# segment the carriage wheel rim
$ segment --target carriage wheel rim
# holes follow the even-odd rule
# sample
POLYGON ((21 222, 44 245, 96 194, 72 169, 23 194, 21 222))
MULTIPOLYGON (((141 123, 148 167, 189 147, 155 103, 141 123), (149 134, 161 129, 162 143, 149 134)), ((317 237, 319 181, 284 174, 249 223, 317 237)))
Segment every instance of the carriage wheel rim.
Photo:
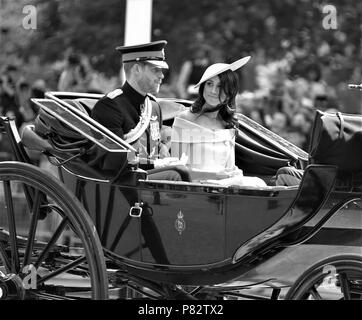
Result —
MULTIPOLYGON (((102 248, 95 232, 94 226, 91 222, 84 209, 80 209, 78 200, 63 187, 58 180, 46 172, 36 167, 22 163, 9 162, 5 163, 0 163, 0 184, 7 185, 11 185, 7 181, 19 181, 23 184, 39 190, 44 193, 59 204, 65 215, 68 215, 72 225, 76 230, 84 248, 87 261, 87 265, 92 274, 90 279, 92 288, 97 287, 92 293, 93 298, 98 299, 106 299, 108 296, 108 284, 102 248), (74 206, 69 208, 68 200, 74 206)), ((12 264, 10 272, 14 271, 20 279, 24 278, 20 274, 20 266, 24 267, 23 260, 20 264, 12 259, 12 264)), ((9 237, 13 237, 13 241, 9 241, 13 247, 11 252, 15 253, 19 248, 15 249, 19 242, 17 231, 11 231, 9 237), (14 242, 14 233, 16 239, 14 242)), ((7 205, 12 201, 10 199, 15 195, 10 193, 10 197, 8 193, 7 205)), ((4 248, 2 248, 0 243, 0 259, 4 254, 4 248)), ((35 296, 37 291, 31 290, 26 293, 35 296)), ((4 234, 4 230, 0 226, 0 233, 4 234)), ((22 298, 21 293, 17 297, 22 298)), ((10 187, 7 192, 11 191, 10 187)))
POLYGON ((317 299, 323 299, 318 290, 319 287, 334 282, 334 287, 329 288, 339 289, 338 296, 342 299, 351 299, 357 296, 360 300, 362 296, 362 257, 355 255, 337 255, 339 256, 330 257, 317 263, 305 271, 295 282, 286 295, 286 299, 297 300, 303 300, 311 297, 317 299), (334 275, 330 275, 326 270, 335 270, 334 275))

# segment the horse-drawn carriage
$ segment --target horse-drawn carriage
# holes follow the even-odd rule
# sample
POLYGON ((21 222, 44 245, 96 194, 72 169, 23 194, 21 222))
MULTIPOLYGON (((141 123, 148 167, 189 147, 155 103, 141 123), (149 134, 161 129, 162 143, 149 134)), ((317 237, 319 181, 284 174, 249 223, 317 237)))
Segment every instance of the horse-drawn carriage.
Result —
MULTIPOLYGON (((49 92, 44 99, 33 100, 54 122, 48 124, 49 134, 41 138, 29 125, 20 136, 13 119, 1 117, 0 130, 9 138, 13 152, 13 161, 0 162, 0 299, 64 299, 91 298, 210 299, 259 298, 248 293, 255 286, 272 289, 271 298, 304 299, 361 299, 362 290, 362 223, 359 205, 362 195, 362 185, 338 182, 338 171, 336 166, 309 164, 307 153, 244 116, 238 115, 239 125, 236 143, 236 162, 246 175, 258 176, 267 182, 267 187, 251 187, 225 186, 204 182, 184 182, 149 180, 145 171, 124 161, 116 174, 97 170, 84 160, 88 150, 97 148, 105 152, 127 154, 133 147, 90 118, 89 112, 101 95, 49 92), (269 182, 278 168, 289 164, 305 170, 301 185, 288 187, 276 186, 269 182), (39 152, 47 156, 52 166, 58 170, 55 175, 32 164, 30 152, 39 152), (63 139, 55 129, 59 126, 67 139, 63 139), (286 296, 280 295, 283 288, 287 290, 286 296)), ((174 114, 190 105, 189 101, 166 99, 158 99, 162 108, 164 101, 171 102, 164 111, 164 125, 172 125, 174 114)))

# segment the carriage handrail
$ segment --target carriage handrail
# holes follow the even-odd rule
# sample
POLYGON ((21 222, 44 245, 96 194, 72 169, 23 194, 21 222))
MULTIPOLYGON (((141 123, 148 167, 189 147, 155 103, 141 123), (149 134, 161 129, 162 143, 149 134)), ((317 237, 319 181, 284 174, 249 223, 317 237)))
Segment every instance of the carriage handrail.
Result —
POLYGON ((105 150, 111 152, 125 152, 136 151, 133 147, 113 133, 99 124, 88 116, 85 115, 80 111, 68 104, 66 106, 51 99, 32 99, 33 102, 50 114, 87 138, 98 145, 105 150))
POLYGON ((66 91, 49 91, 45 93, 45 98, 49 98, 53 99, 55 97, 62 96, 78 98, 84 98, 99 99, 104 96, 104 94, 92 93, 71 92, 66 91))

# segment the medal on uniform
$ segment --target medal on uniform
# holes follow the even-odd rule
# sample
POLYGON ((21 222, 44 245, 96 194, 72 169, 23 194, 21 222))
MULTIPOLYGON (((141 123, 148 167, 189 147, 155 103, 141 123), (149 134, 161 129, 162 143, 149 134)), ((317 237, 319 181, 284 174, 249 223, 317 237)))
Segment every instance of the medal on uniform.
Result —
POLYGON ((150 122, 150 127, 151 139, 154 140, 159 140, 160 138, 159 122, 155 119, 157 119, 157 116, 153 117, 152 116, 153 120, 152 118, 150 122))

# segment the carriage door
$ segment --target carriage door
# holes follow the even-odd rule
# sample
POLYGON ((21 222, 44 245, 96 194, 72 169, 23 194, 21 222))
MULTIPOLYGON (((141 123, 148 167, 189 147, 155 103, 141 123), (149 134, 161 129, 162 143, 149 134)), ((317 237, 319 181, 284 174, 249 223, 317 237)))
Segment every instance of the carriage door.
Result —
POLYGON ((225 195, 216 188, 210 187, 184 185, 173 182, 165 184, 155 181, 145 181, 139 190, 139 202, 142 206, 142 213, 138 219, 142 252, 142 261, 153 263, 180 265, 193 265, 213 263, 225 260, 225 195))

